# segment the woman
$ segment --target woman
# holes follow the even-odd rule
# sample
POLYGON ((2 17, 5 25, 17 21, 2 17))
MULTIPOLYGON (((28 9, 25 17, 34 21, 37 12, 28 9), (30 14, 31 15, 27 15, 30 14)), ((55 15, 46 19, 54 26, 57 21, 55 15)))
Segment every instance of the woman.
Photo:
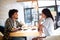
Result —
POLYGON ((40 31, 39 29, 40 32, 45 34, 45 36, 49 36, 53 34, 52 33, 54 29, 54 21, 53 23, 54 20, 52 15, 49 9, 44 9, 43 8, 42 13, 39 24, 39 27, 40 31), (42 21, 43 19, 43 23, 42 21))

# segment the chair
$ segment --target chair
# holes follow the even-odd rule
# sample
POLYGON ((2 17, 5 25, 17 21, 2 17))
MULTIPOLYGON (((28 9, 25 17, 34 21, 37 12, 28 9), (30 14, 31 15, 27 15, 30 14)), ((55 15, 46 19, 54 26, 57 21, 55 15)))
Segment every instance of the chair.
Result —
POLYGON ((56 35, 54 36, 47 36, 45 40, 60 40, 60 35, 56 35))
POLYGON ((37 37, 32 39, 33 40, 42 40, 47 37, 37 37))
POLYGON ((0 40, 2 40, 3 36, 0 35, 0 40))
POLYGON ((27 38, 25 37, 12 37, 12 40, 27 40, 27 38))
POLYGON ((0 31, 3 35, 4 33, 4 27, 2 26, 0 26, 0 31))

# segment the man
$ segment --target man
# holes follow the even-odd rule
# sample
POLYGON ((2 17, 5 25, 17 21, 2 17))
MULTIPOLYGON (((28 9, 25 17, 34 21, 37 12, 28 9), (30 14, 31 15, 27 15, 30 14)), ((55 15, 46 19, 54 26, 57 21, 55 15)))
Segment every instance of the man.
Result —
POLYGON ((4 38, 4 40, 10 40, 12 38, 9 37, 9 33, 12 32, 18 31, 22 25, 23 24, 21 24, 17 21, 18 17, 18 10, 14 9, 10 9, 12 10, 9 10, 9 15, 8 13, 9 17, 6 21, 5 24, 5 25, 4 38))

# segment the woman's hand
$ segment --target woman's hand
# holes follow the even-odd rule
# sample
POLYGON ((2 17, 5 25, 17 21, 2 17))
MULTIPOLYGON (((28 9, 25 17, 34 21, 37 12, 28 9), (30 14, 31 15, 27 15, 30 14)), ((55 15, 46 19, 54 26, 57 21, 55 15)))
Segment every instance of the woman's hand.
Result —
POLYGON ((38 31, 41 33, 43 33, 43 25, 41 24, 39 24, 38 31))

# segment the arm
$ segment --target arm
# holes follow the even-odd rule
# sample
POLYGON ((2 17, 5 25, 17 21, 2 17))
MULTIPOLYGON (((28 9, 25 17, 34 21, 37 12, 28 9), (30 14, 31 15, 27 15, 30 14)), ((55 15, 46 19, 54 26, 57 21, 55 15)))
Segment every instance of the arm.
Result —
POLYGON ((54 29, 54 24, 52 19, 50 18, 46 19, 46 20, 43 24, 45 31, 44 29, 46 36, 47 36, 51 35, 54 29))
POLYGON ((6 20, 5 25, 5 30, 9 32, 13 31, 12 30, 12 26, 10 21, 8 20, 6 20))
POLYGON ((17 28, 13 28, 12 23, 10 20, 7 20, 5 24, 5 27, 6 31, 11 32, 17 31, 19 29, 17 28))
POLYGON ((39 24, 38 31, 41 33, 43 33, 43 25, 41 24, 39 24))
POLYGON ((17 21, 17 25, 18 27, 22 27, 24 25, 22 24, 17 21))

